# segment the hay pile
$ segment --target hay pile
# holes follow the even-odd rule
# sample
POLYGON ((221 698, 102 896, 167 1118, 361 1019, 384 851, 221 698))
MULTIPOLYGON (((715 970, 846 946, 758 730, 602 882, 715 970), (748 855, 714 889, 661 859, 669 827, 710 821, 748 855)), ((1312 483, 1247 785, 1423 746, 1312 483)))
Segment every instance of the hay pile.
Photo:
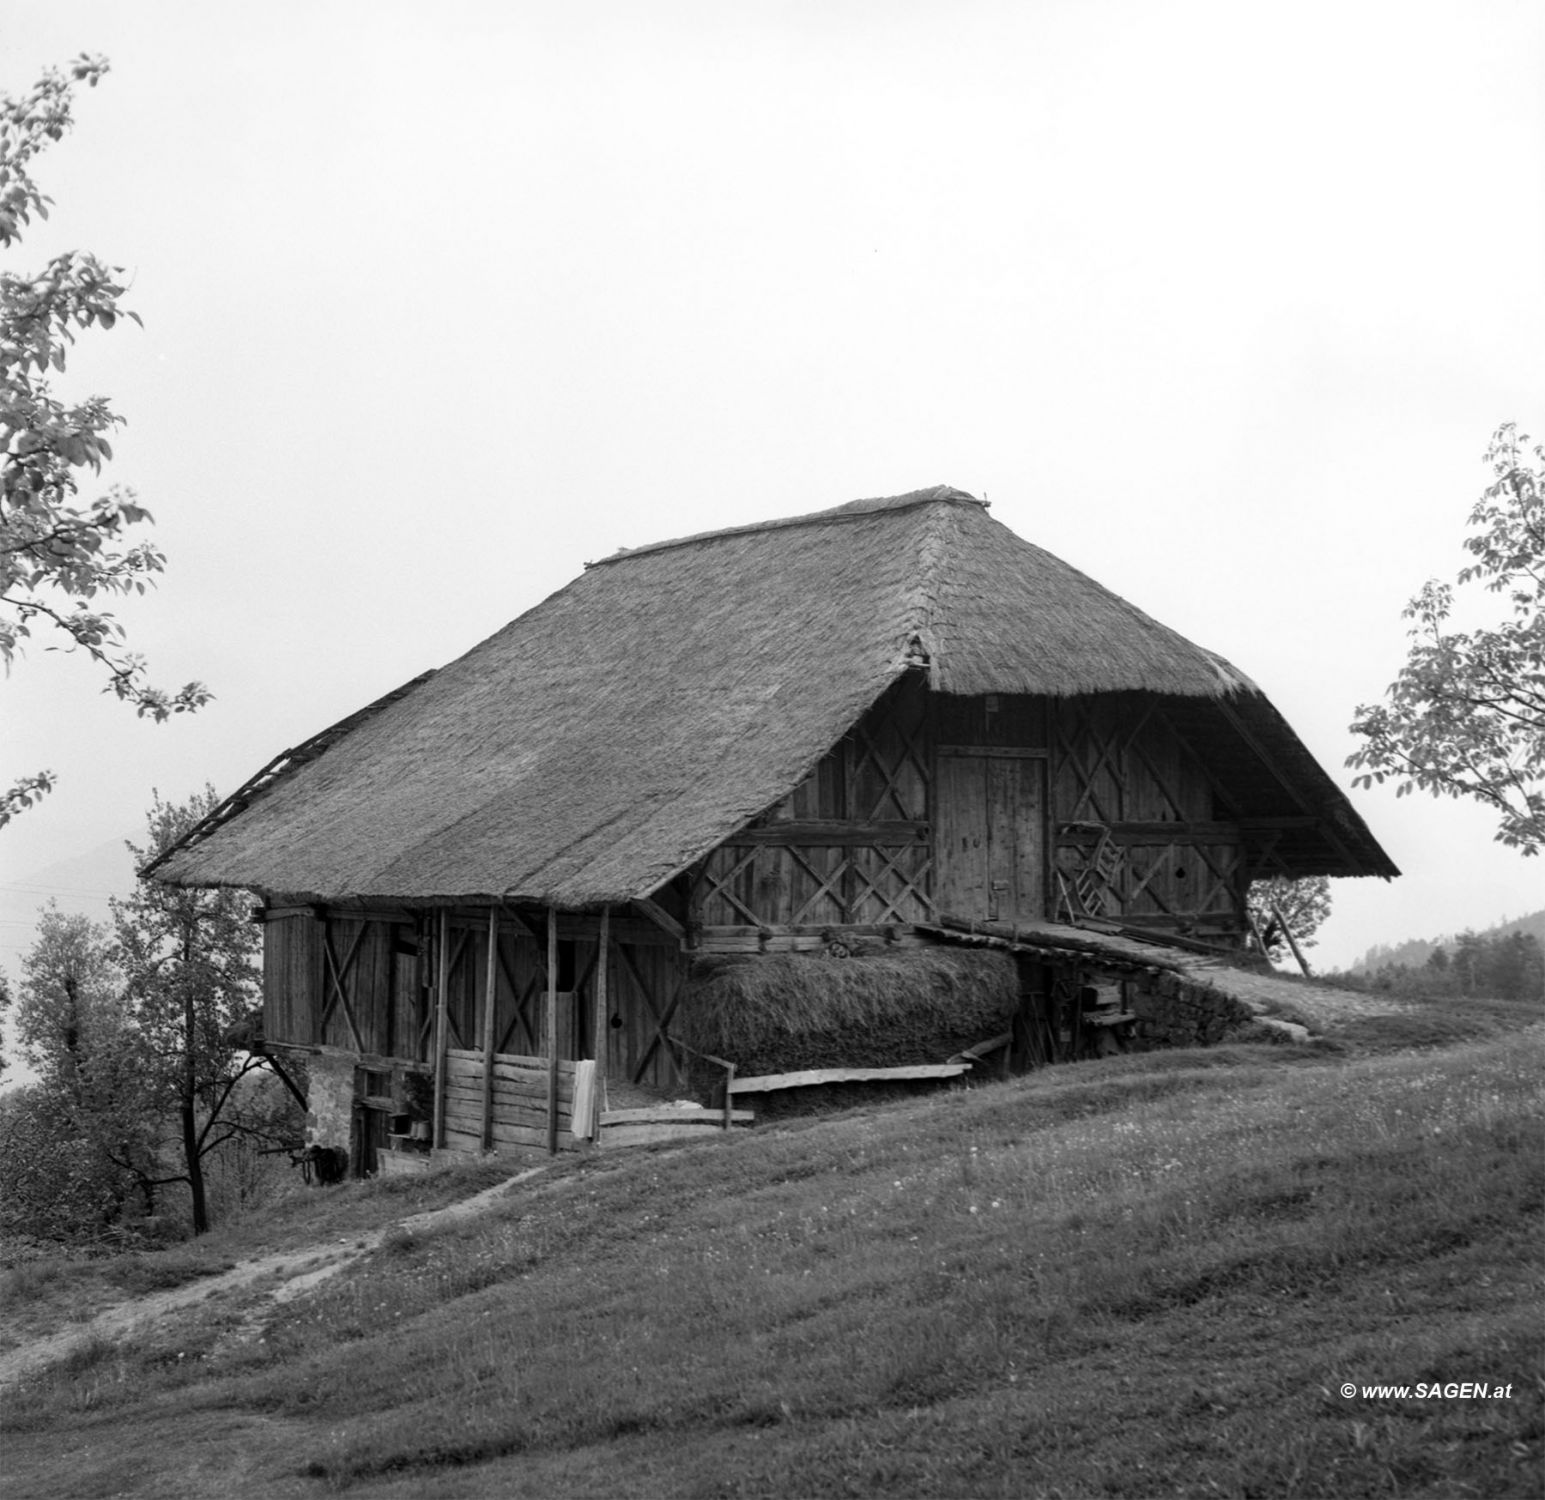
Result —
POLYGON ((734 1062, 741 1077, 819 1068, 900 1066, 943 1061, 956 1052, 1007 1029, 1018 1002, 1018 972, 1010 955, 993 951, 927 947, 845 957, 797 954, 700 961, 691 975, 672 1031, 691 1048, 734 1062))

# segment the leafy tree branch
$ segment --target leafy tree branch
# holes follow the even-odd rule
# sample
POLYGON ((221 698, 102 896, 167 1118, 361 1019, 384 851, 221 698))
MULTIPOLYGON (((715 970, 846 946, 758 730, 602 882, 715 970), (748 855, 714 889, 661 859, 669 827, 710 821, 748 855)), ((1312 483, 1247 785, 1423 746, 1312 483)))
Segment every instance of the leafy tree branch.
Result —
POLYGON ((1394 779, 1398 797, 1414 791, 1479 800, 1498 814, 1497 840, 1530 855, 1545 849, 1545 558, 1545 449, 1507 422, 1493 436, 1485 457, 1494 477, 1469 515, 1471 534, 1463 544, 1474 560, 1458 571, 1458 585, 1477 583, 1506 599, 1510 615, 1491 628, 1462 631, 1453 627, 1454 586, 1430 579, 1403 612, 1411 624, 1407 661, 1379 704, 1359 706, 1350 729, 1365 741, 1346 762, 1360 772, 1353 784, 1364 787, 1394 779))
MULTIPOLYGON (((55 394, 49 380, 66 372, 68 352, 82 329, 112 330, 123 318, 141 321, 120 303, 126 292, 119 270, 83 251, 59 253, 34 275, 0 270, 0 660, 8 674, 38 625, 72 651, 82 651, 107 672, 107 691, 134 705, 140 715, 159 721, 201 707, 211 695, 198 681, 171 691, 151 685, 143 658, 128 649, 122 624, 94 604, 103 596, 144 594, 164 569, 164 555, 148 541, 128 542, 127 533, 153 520, 131 491, 118 485, 89 503, 78 496, 87 472, 95 478, 113 457, 110 435, 124 421, 101 395, 67 403, 55 394)), ((104 59, 81 54, 65 72, 51 68, 26 95, 0 97, 0 250, 14 247, 35 219, 47 219, 50 203, 30 174, 34 158, 71 128, 75 88, 96 85, 109 67, 104 59)), ((56 782, 45 769, 19 778, 0 792, 0 826, 38 801, 56 782)))

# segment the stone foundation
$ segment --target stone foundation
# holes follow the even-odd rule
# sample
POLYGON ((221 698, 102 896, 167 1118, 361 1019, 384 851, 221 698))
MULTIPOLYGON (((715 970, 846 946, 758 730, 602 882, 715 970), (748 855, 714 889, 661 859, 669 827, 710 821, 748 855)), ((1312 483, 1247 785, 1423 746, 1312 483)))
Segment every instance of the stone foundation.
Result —
POLYGON ((1160 973, 1139 981, 1129 981, 1130 1007, 1138 1016, 1137 1037, 1150 1046, 1189 1047, 1211 1045, 1258 1022, 1256 1012, 1243 1001, 1214 988, 1192 982, 1172 973, 1160 973))
POLYGON ((355 1063, 352 1057, 324 1053, 313 1055, 309 1060, 307 1144, 341 1149, 347 1154, 351 1147, 355 1090, 355 1063))

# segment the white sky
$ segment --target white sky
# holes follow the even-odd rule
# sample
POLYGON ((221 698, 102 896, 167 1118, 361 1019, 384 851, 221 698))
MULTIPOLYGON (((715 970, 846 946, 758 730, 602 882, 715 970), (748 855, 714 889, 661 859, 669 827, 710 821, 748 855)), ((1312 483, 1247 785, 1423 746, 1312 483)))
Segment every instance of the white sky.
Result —
MULTIPOLYGON (((107 53, 114 71, 79 101, 77 130, 36 167, 56 210, 5 263, 21 271, 77 244, 127 268, 144 326, 82 337, 65 390, 108 393, 128 420, 107 477, 138 488, 171 566, 156 595, 119 611, 164 686, 203 678, 218 696, 199 716, 153 727, 107 697, 85 663, 35 650, 4 685, 3 775, 53 767, 60 789, 0 835, 0 882, 138 830, 153 787, 178 800, 208 781, 228 792, 274 755, 418 672, 460 653, 615 547, 945 482, 988 496, 998 518, 1254 676, 1342 786, 1353 708, 1381 694, 1404 654, 1400 607, 1428 575, 1454 573, 1488 435, 1504 419, 1545 430, 1545 8, 1531 0, 1377 3, 763 3, 194 3, 0 0, 0 89, 17 92, 82 49, 107 53)), ((1491 844, 1491 819, 1471 805, 1351 794, 1406 877, 1341 883, 1317 956, 1345 963, 1374 943, 1482 925, 1545 904, 1545 867, 1491 844)))

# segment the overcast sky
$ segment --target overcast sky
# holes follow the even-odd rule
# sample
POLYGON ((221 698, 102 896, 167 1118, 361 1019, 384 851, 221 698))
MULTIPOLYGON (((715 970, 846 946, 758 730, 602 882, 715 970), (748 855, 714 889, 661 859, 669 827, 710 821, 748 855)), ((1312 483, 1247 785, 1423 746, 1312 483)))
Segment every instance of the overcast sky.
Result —
MULTIPOLYGON (((0 834, 0 882, 140 830, 153 787, 179 800, 208 781, 228 792, 280 751, 475 642, 616 547, 946 482, 989 498, 994 516, 1251 674, 1343 787, 1354 707, 1381 694, 1403 659, 1402 606, 1427 576, 1454 574, 1488 436, 1504 419, 1545 430, 1545 8, 1535 0, 1265 5, 1068 0, 773 3, 191 3, 0 0, 0 89, 16 92, 83 49, 109 55, 113 72, 79 101, 77 130, 35 167, 56 209, 4 263, 22 271, 77 245, 125 267, 144 326, 82 337, 64 391, 107 393, 128 420, 107 477, 136 486, 171 564, 155 595, 120 611, 163 685, 202 678, 217 696, 198 716, 154 727, 106 697, 87 663, 34 649, 5 685, 3 775, 53 767, 59 790, 0 834)), ((1479 807, 1351 793, 1404 878, 1339 882, 1319 956, 1346 963, 1372 944, 1491 923, 1545 904, 1545 865, 1497 847, 1479 807)))

